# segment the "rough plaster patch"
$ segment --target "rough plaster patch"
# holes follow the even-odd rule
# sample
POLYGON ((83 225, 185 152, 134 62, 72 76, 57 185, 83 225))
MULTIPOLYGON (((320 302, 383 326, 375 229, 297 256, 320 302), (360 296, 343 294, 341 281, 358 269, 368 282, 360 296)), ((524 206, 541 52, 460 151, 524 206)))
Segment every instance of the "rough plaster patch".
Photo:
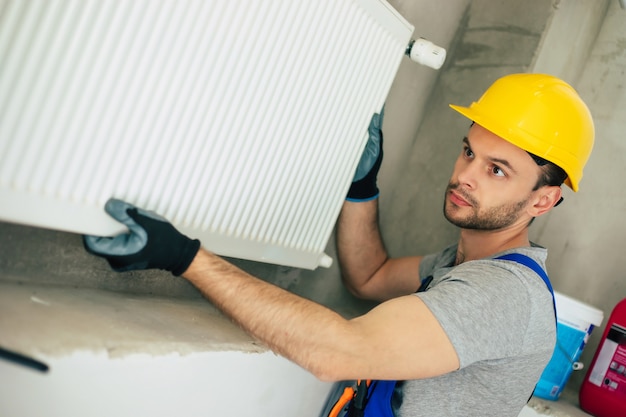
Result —
POLYGON ((618 38, 611 44, 609 43, 608 45, 612 46, 611 50, 601 53, 598 57, 601 62, 605 64, 616 64, 617 67, 624 65, 624 58, 626 58, 626 38, 618 38))
POLYGON ((576 406, 576 401, 577 395, 572 395, 574 394, 564 392, 562 398, 557 401, 544 400, 536 397, 532 397, 526 406, 541 416, 560 417, 590 417, 589 415, 576 406))
POLYGON ((545 403, 533 398, 528 404, 528 406, 541 415, 559 417, 567 417, 567 415, 558 411, 552 410, 550 406, 545 403))
POLYGON ((261 352, 268 350, 249 336, 205 301, 181 300, 132 295, 88 289, 24 286, 12 284, 0 283, 0 346, 26 355, 65 356, 76 351, 106 352, 109 357, 122 357, 133 354, 164 355, 174 353, 182 355, 196 352, 221 351, 261 352))

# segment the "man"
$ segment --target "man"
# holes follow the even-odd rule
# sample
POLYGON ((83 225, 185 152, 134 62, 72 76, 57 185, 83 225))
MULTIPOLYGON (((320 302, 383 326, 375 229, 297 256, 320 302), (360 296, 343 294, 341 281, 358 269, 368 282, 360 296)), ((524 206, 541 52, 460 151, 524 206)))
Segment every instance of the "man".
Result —
MULTIPOLYGON (((382 302, 363 316, 348 320, 326 308, 253 277, 204 249, 197 242, 182 235, 163 219, 115 199, 108 202, 105 210, 128 227, 131 233, 111 238, 85 237, 87 250, 104 258, 117 270, 161 268, 182 276, 198 288, 206 298, 266 346, 308 370, 322 380, 337 381, 362 379, 403 381, 387 385, 385 398, 377 387, 365 407, 365 415, 373 415, 373 403, 383 404, 387 416, 518 416, 550 358, 555 342, 555 321, 552 296, 541 276, 542 270, 514 260, 494 259, 514 252, 543 266, 547 252, 529 242, 528 227, 534 218, 550 211, 561 199, 562 181, 576 191, 593 144, 593 124, 588 110, 574 90, 564 82, 548 75, 516 74, 500 78, 470 107, 451 106, 473 121, 461 147, 444 200, 444 215, 461 230, 458 243, 434 255, 391 259, 385 251, 378 228, 376 175, 382 159, 382 115, 375 115, 370 126, 370 139, 338 222, 337 238, 339 258, 345 284, 357 296, 382 302)), ((361 396, 349 406, 353 411, 361 404, 361 396)))

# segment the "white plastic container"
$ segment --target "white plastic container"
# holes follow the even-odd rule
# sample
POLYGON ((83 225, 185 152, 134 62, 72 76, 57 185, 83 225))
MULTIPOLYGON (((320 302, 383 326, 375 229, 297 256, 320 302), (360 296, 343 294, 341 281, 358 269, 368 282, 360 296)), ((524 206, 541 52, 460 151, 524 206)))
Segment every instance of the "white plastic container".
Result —
POLYGON ((600 326, 603 320, 603 311, 559 293, 555 291, 555 298, 557 313, 557 343, 552 358, 544 370, 534 392, 535 396, 550 400, 557 400, 564 388, 573 370, 578 370, 583 368, 582 364, 578 361, 594 327, 600 326))

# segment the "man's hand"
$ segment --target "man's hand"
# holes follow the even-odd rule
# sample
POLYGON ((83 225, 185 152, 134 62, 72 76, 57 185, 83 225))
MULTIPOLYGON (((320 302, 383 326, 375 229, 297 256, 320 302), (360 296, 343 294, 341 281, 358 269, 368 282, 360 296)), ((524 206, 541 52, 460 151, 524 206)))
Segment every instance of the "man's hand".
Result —
POLYGON ((156 268, 170 271, 177 276, 185 272, 193 260, 200 247, 200 240, 193 240, 182 234, 177 230, 165 219, 151 212, 147 212, 121 200, 109 199, 105 205, 105 210, 111 217, 127 226, 130 232, 111 237, 84 236, 84 244, 88 252, 105 258, 114 270, 120 272, 124 271, 156 268))
POLYGON ((379 190, 377 186, 377 175, 382 162, 383 154, 383 139, 382 128, 384 113, 384 106, 380 114, 375 113, 372 118, 368 130, 369 138, 358 165, 356 171, 352 184, 348 192, 347 199, 349 201, 358 202, 372 200, 379 196, 379 190))

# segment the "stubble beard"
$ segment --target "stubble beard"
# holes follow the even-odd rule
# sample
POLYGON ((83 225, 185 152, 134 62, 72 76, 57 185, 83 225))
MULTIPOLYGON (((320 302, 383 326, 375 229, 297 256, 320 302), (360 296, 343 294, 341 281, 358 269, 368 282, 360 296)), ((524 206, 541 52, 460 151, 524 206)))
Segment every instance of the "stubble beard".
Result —
POLYGON ((446 219, 454 225, 464 229, 491 231, 505 228, 516 222, 520 217, 522 208, 526 205, 530 197, 520 201, 489 208, 482 211, 479 202, 460 188, 458 183, 449 183, 444 198, 443 212, 446 219), (463 217, 456 215, 460 208, 452 203, 448 203, 447 197, 450 190, 454 190, 466 200, 471 206, 463 209, 470 209, 471 213, 463 217))

